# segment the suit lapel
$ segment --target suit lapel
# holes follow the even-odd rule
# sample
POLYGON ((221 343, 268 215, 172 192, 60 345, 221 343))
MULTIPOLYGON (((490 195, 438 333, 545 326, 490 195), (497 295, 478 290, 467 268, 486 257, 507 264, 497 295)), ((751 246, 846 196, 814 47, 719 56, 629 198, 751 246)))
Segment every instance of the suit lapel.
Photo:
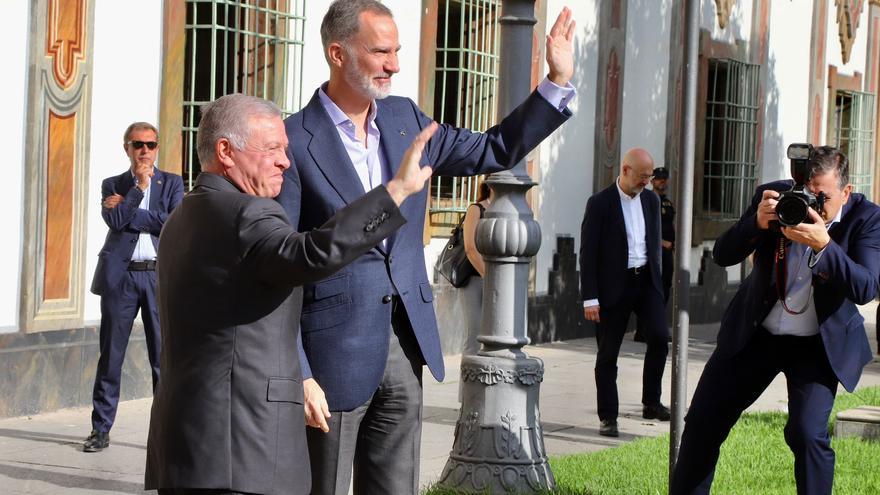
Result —
POLYGON ((128 192, 134 185, 134 180, 130 170, 128 170, 122 174, 118 176, 115 186, 115 193, 120 195, 125 196, 128 192))
POLYGON ((628 242, 627 239, 626 226, 619 192, 617 189, 616 180, 615 178, 615 183, 611 185, 608 191, 612 214, 614 217, 612 223, 616 225, 623 237, 625 244, 628 242))
POLYGON ((157 211, 158 207, 164 187, 165 177, 162 171, 157 169, 151 181, 150 188, 150 198, 148 208, 151 211, 157 211))
POLYGON ((654 218, 653 209, 653 202, 646 199, 645 194, 655 194, 654 192, 644 189, 639 196, 642 209, 645 226, 647 253, 649 260, 653 249, 652 241, 657 236, 653 228, 657 227, 654 222, 650 220, 654 218))
POLYGON ((384 155, 389 174, 385 182, 390 179, 396 174, 406 150, 412 142, 415 136, 410 136, 404 126, 400 125, 404 120, 403 116, 398 115, 396 110, 382 100, 377 100, 377 115, 376 122, 381 136, 380 143, 380 150, 384 155))
POLYGON ((337 192, 346 203, 351 203, 366 193, 354 169, 353 165, 340 140, 336 129, 322 105, 316 91, 313 97, 303 111, 303 128, 310 136, 307 148, 311 157, 328 182, 337 192))
MULTIPOLYGON (((415 136, 410 136, 405 128, 401 123, 405 121, 403 116, 397 114, 394 108, 387 104, 382 100, 377 100, 377 110, 376 123, 380 133, 380 151, 383 155, 386 164, 388 176, 382 181, 385 183, 395 176, 399 168, 405 152, 411 143, 415 136)), ((387 251, 391 251, 395 245, 397 230, 387 238, 387 251)), ((381 244, 377 249, 382 250, 381 244)))
MULTIPOLYGON (((365 195, 364 188, 344 147, 341 142, 334 124, 323 107, 316 91, 308 105, 303 110, 303 128, 310 136, 307 148, 311 157, 328 182, 337 192, 347 205, 365 195)), ((375 248, 384 256, 387 251, 380 245, 375 248)), ((385 139, 384 133, 381 139, 385 139)))

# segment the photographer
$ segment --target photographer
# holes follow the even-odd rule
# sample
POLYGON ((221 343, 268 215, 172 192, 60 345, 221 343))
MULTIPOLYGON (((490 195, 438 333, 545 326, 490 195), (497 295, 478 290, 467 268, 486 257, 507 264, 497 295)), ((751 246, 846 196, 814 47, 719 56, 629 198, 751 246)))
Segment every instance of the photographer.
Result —
POLYGON ((721 322, 716 350, 708 361, 693 396, 672 481, 671 494, 709 493, 721 445, 743 411, 752 404, 780 372, 786 376, 789 399, 785 439, 795 457, 795 476, 798 494, 831 494, 835 460, 828 431, 828 420, 839 381, 849 392, 855 388, 864 365, 870 361, 871 353, 861 315, 855 305, 869 302, 877 295, 880 276, 880 208, 851 189, 846 156, 835 148, 794 145, 789 148, 793 177, 802 181, 780 181, 759 186, 751 204, 739 221, 717 240, 712 256, 722 267, 738 264, 754 253, 754 267, 731 302, 721 322), (795 199, 804 200, 806 221, 790 226, 780 225, 778 212, 792 213, 795 199), (788 204, 778 209, 777 204, 783 190, 788 204), (808 152, 794 157, 798 148, 808 152))

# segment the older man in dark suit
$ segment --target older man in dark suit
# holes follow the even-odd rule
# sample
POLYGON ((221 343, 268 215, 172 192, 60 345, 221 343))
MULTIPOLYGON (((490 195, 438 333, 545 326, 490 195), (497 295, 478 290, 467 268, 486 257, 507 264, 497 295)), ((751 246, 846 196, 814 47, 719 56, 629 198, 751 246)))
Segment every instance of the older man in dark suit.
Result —
POLYGON ((159 303, 163 331, 162 376, 153 403, 147 449, 146 489, 159 489, 159 494, 208 493, 307 494, 311 488, 305 433, 302 381, 297 347, 302 284, 324 278, 367 251, 406 222, 398 207, 406 197, 421 190, 432 169, 419 167, 422 150, 437 124, 427 126, 404 155, 396 176, 384 186, 378 186, 310 232, 301 235, 292 228, 281 206, 273 200, 282 186, 282 174, 290 165, 286 152, 288 143, 279 108, 269 101, 242 95, 228 95, 202 107, 197 146, 202 169, 194 188, 169 219, 162 234, 159 271, 159 303))
POLYGON ((180 202, 183 196, 183 184, 180 176, 159 170, 154 165, 158 151, 158 132, 154 126, 145 122, 134 122, 124 132, 124 149, 130 161, 130 168, 118 176, 105 179, 102 184, 102 216, 109 229, 99 257, 91 289, 93 293, 101 296, 101 322, 99 342, 100 353, 93 391, 92 432, 83 444, 84 452, 98 452, 110 444, 109 432, 114 422, 119 398, 122 367, 134 319, 140 309, 143 324, 154 389, 159 378, 160 327, 155 298, 156 281, 155 268, 160 232, 168 215, 180 202))
POLYGON ((623 158, 620 175, 614 184, 595 194, 588 200, 582 225, 580 254, 581 284, 585 318, 597 323, 598 354, 595 369, 600 435, 618 437, 617 358, 630 315, 636 313, 647 348, 643 371, 642 398, 644 419, 670 420, 669 410, 661 404, 661 382, 668 353, 669 330, 665 318, 665 304, 661 273, 661 246, 660 203, 657 194, 643 193, 653 174, 653 160, 647 151, 636 148, 627 152, 623 158))
POLYGON ((828 431, 828 421, 839 383, 852 392, 864 367, 872 357, 862 317, 856 305, 868 303, 877 296, 880 277, 880 208, 853 190, 849 182, 847 157, 832 147, 820 147, 810 152, 805 187, 814 194, 826 197, 820 213, 808 207, 808 221, 793 226, 779 227, 776 207, 781 191, 791 189, 793 181, 776 181, 760 186, 740 220, 716 241, 712 258, 722 266, 733 266, 753 255, 754 267, 737 292, 722 319, 716 350, 707 362, 691 402, 670 492, 674 494, 709 494, 720 447, 739 417, 762 393, 780 372, 786 376, 789 400, 785 439, 794 455, 795 476, 798 494, 828 494, 832 493, 835 457, 828 431))
MULTIPOLYGON (((347 494, 352 477, 354 493, 417 493, 422 403, 422 370, 425 363, 439 381, 445 373, 431 289, 425 269, 423 235, 427 196, 425 192, 406 202, 401 208, 409 223, 385 242, 330 279, 306 285, 301 322, 306 392, 308 423, 329 432, 308 430, 316 495, 347 494)), ((304 232, 325 222, 327 218, 394 174, 400 156, 420 130, 432 121, 410 99, 390 96, 392 76, 399 71, 397 27, 389 9, 376 0, 339 0, 331 3, 320 30, 331 76, 303 110, 285 120, 295 167, 288 171, 280 200, 294 223, 304 232)), ((549 76, 525 102, 501 123, 481 134, 443 124, 426 148, 426 161, 432 164, 435 175, 466 176, 495 172, 511 167, 570 116, 566 106, 575 91, 569 83, 573 70, 571 13, 566 8, 548 35, 547 53, 549 76)))

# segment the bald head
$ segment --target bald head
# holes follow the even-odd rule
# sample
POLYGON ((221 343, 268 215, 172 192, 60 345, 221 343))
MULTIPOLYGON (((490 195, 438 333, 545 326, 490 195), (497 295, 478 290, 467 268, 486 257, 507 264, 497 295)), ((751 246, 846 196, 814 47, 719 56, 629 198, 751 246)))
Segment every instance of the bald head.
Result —
POLYGON ((650 181, 653 174, 654 162, 651 156, 646 150, 639 148, 633 148, 626 152, 621 163, 621 170, 619 182, 620 187, 627 195, 634 196, 640 193, 647 185, 650 181))

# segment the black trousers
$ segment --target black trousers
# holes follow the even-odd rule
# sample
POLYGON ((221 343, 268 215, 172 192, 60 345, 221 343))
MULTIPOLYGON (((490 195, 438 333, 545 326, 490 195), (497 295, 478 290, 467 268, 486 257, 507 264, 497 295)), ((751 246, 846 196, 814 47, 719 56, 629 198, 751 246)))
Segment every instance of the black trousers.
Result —
POLYGON ((784 373, 787 382, 789 418, 784 429, 785 439, 795 458, 795 476, 798 494, 830 494, 832 490, 835 456, 830 444, 828 421, 837 389, 837 379, 828 361, 820 335, 805 337, 772 335, 760 328, 747 346, 733 357, 720 357, 717 352, 711 356, 698 383, 687 415, 678 458, 673 475, 671 494, 709 494, 721 446, 743 411, 755 401, 779 373, 784 373))
POLYGON ((306 428, 312 476, 312 495, 348 495, 350 483, 355 495, 391 494, 398 495, 414 495, 418 493, 422 413, 422 370, 424 362, 404 307, 398 296, 394 296, 392 310, 392 327, 389 331, 389 353, 383 378, 373 396, 365 403, 351 411, 332 411, 328 423, 330 430, 327 434, 315 428, 306 428))
POLYGON ((98 431, 109 432, 114 422, 119 399, 122 368, 134 320, 140 310, 143 323, 148 356, 152 371, 152 378, 154 390, 159 378, 159 358, 161 347, 161 335, 156 296, 156 271, 127 271, 116 289, 101 296, 101 310, 102 314, 99 339, 100 355, 97 367, 93 393, 92 428, 98 431))
POLYGON ((597 390, 598 415, 601 420, 617 420, 619 406, 617 386, 617 359, 630 315, 635 312, 639 321, 647 347, 643 369, 642 404, 653 405, 660 403, 662 378, 668 353, 669 330, 665 319, 665 303, 662 296, 653 286, 649 269, 635 275, 629 270, 624 295, 617 303, 610 307, 600 306, 600 322, 597 327, 598 354, 595 369, 595 375, 597 390))

